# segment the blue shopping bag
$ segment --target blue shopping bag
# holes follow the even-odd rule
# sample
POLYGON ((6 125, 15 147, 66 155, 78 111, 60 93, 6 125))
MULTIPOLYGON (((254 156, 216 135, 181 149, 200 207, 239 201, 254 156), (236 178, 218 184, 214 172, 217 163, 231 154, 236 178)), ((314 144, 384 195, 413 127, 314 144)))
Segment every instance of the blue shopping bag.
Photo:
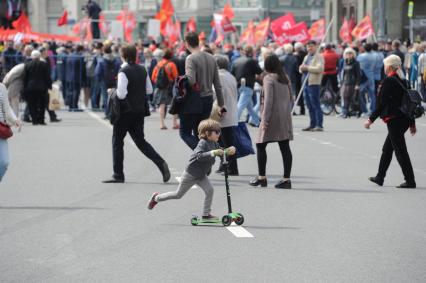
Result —
POLYGON ((255 154, 255 152, 253 148, 251 138, 250 136, 245 122, 240 122, 239 121, 238 126, 234 127, 235 129, 235 137, 236 157, 239 158, 244 157, 251 154, 255 154))

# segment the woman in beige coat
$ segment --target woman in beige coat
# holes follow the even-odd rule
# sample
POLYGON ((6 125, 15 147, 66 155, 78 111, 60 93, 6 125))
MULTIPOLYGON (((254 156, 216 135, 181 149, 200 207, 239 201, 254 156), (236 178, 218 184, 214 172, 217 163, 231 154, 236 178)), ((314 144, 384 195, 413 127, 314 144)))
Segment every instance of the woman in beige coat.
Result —
POLYGON ((267 144, 273 142, 278 142, 282 156, 284 169, 284 174, 283 179, 276 184, 274 188, 291 189, 291 185, 290 176, 292 164, 292 154, 289 145, 289 141, 293 139, 293 130, 291 110, 293 102, 288 78, 284 72, 281 64, 277 56, 274 54, 269 56, 265 60, 265 70, 267 73, 263 80, 263 91, 261 95, 261 122, 256 143, 258 168, 259 175, 250 182, 250 185, 265 187, 267 186, 266 172, 266 162, 267 158, 266 149, 267 144))

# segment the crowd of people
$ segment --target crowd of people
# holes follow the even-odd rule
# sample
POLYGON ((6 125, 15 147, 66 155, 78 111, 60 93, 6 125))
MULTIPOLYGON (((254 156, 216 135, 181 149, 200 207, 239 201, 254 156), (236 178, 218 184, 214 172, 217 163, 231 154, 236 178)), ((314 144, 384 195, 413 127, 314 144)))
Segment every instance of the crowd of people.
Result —
MULTIPOLYGON (((405 187, 415 187, 414 175, 403 135, 409 127, 412 134, 416 132, 414 121, 405 121, 397 112, 383 113, 386 103, 399 104, 398 100, 387 99, 383 89, 392 92, 392 85, 381 89, 381 82, 387 82, 388 77, 395 76, 409 87, 419 90, 426 99, 426 43, 403 44, 398 40, 377 43, 357 42, 350 45, 319 44, 311 40, 305 45, 298 42, 281 46, 273 42, 260 46, 218 45, 201 41, 197 33, 189 32, 182 43, 177 43, 172 47, 152 42, 146 44, 122 45, 109 41, 82 45, 47 43, 16 44, 12 42, 0 43, 2 80, 6 87, 1 89, 3 99, 8 96, 13 112, 8 111, 9 103, 2 104, 5 109, 1 118, 19 126, 21 100, 26 104, 22 120, 37 125, 46 125, 44 116, 47 110, 51 122, 61 121, 49 106, 49 92, 55 84, 61 93, 64 103, 70 112, 82 111, 84 107, 96 111, 103 111, 106 119, 111 115, 108 105, 109 95, 114 89, 118 98, 127 101, 126 111, 114 125, 113 136, 113 177, 104 182, 113 183, 124 183, 123 158, 124 137, 128 131, 139 149, 159 167, 165 183, 171 178, 167 163, 144 138, 144 117, 155 111, 159 111, 159 129, 166 130, 165 118, 174 95, 174 81, 184 75, 189 85, 198 95, 191 105, 185 105, 178 115, 173 115, 173 129, 179 129, 180 138, 195 152, 200 152, 200 140, 216 141, 216 137, 209 138, 213 133, 217 133, 222 148, 232 148, 235 143, 235 129, 241 120, 259 129, 256 140, 258 175, 248 183, 252 186, 267 187, 266 166, 266 148, 268 143, 277 142, 281 151, 284 169, 283 176, 276 184, 276 188, 291 189, 292 154, 289 143, 293 138, 292 115, 304 115, 307 106, 309 115, 309 123, 303 131, 324 132, 324 121, 320 95, 326 88, 334 92, 342 109, 339 117, 346 118, 352 115, 369 118, 365 125, 367 129, 379 115, 388 123, 389 135, 385 143, 378 176, 369 179, 381 186, 394 150, 406 178, 405 187), (212 122, 199 128, 200 123, 210 118, 216 120, 220 128, 212 122), (391 58, 387 64, 385 58, 391 58)), ((188 177, 192 173, 185 171, 183 178, 188 181, 172 197, 182 196, 191 184, 197 183, 206 185, 206 203, 211 202, 210 185, 205 175, 210 174, 211 166, 205 165, 200 177, 188 177)), ((237 157, 230 155, 229 175, 239 175, 237 157)), ((202 152, 208 151, 212 157, 223 155, 223 151, 218 151, 219 147, 202 145, 202 152)), ((162 196, 154 195, 150 202, 151 209, 159 201, 169 199, 172 195, 162 196)), ((202 163, 207 158, 196 153, 192 158, 202 163)), ((208 217, 210 207, 205 207, 204 212, 208 217)), ((8 164, 2 154, 2 164, 8 164)), ((220 165, 218 173, 224 170, 220 165)))

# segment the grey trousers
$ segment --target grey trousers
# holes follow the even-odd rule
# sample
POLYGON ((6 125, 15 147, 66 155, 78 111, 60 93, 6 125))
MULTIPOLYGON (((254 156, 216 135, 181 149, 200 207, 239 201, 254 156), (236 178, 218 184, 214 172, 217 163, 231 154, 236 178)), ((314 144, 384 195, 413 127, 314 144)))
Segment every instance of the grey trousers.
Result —
POLYGON ((205 193, 205 197, 203 211, 203 216, 206 216, 210 214, 213 197, 214 192, 213 187, 210 182, 206 176, 202 178, 196 178, 185 171, 184 171, 181 177, 181 180, 177 190, 173 192, 169 192, 158 195, 155 200, 158 202, 164 201, 172 199, 179 199, 186 194, 189 189, 194 185, 198 185, 205 193))

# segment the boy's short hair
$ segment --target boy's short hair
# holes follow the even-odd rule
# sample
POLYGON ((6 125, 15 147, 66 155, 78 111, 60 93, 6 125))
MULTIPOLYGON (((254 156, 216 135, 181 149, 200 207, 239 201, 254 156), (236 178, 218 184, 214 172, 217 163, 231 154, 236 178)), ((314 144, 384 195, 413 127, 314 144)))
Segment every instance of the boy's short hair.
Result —
POLYGON ((198 137, 201 139, 207 139, 206 131, 207 132, 216 131, 220 131, 221 127, 221 125, 216 121, 211 119, 208 119, 201 121, 198 127, 198 137))

